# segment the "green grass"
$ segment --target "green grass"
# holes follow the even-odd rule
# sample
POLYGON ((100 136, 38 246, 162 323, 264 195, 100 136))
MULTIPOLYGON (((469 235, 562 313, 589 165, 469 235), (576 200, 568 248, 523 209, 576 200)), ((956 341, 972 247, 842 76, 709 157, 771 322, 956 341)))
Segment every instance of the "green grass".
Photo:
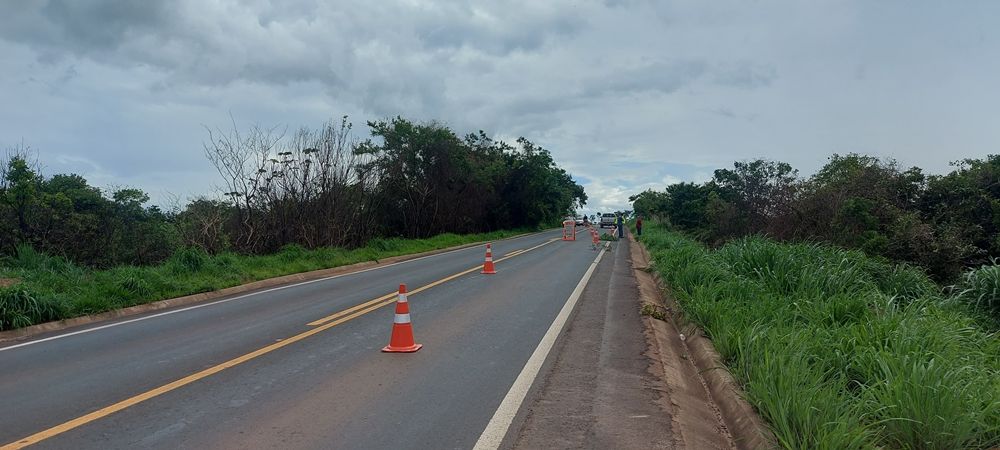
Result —
POLYGON ((995 264, 981 267, 965 273, 960 283, 956 286, 957 291, 956 297, 992 315, 995 319, 1000 320, 1000 265, 995 264))
POLYGON ((293 244, 274 254, 261 256, 248 256, 229 253, 210 255, 198 249, 181 249, 162 265, 143 267, 125 266, 104 270, 92 270, 76 266, 62 257, 43 255, 26 246, 19 247, 16 256, 0 261, 0 278, 15 278, 22 281, 11 287, 0 287, 0 330, 14 329, 44 322, 103 312, 175 297, 217 290, 263 279, 445 248, 474 242, 495 240, 519 234, 524 231, 503 231, 490 233, 466 235, 444 234, 426 239, 381 238, 370 241, 367 246, 351 250, 336 248, 307 249, 293 244))
POLYGON ((989 449, 1000 444, 1000 338, 984 317, 997 300, 998 272, 994 265, 969 274, 956 295, 946 294, 917 268, 878 261, 860 253, 822 245, 780 243, 757 237, 739 239, 713 251, 688 238, 647 221, 641 240, 650 251, 654 265, 688 315, 705 330, 733 375, 742 384, 751 403, 769 423, 781 447, 791 449, 833 449, 878 448, 901 449, 989 449))

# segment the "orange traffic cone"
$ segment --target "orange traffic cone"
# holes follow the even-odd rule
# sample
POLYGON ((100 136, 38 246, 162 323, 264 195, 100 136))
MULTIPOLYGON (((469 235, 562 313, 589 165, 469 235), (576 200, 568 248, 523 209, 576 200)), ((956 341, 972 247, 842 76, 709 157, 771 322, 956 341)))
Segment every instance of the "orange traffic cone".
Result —
POLYGON ((497 273, 494 266, 492 254, 491 244, 487 242, 486 247, 486 251, 485 260, 481 274, 495 274, 497 273))
POLYGON ((415 344, 414 337, 410 317, 405 284, 400 284, 392 332, 389 345, 382 349, 383 352, 417 352, 422 346, 422 344, 415 344))

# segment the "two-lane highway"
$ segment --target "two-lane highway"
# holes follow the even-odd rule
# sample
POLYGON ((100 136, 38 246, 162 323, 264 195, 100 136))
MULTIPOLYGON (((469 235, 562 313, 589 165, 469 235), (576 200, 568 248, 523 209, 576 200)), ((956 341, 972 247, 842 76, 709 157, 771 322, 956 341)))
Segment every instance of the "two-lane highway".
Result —
POLYGON ((474 247, 339 276, 267 290, 195 306, 76 329, 0 347, 0 401, 7 409, 0 423, 0 444, 33 444, 41 448, 472 448, 546 331, 597 256, 588 239, 566 242, 559 240, 560 232, 546 232, 494 243, 497 275, 481 275, 483 247, 474 247), (389 341, 396 285, 407 283, 416 340, 425 347, 415 354, 385 354, 378 351, 389 341))

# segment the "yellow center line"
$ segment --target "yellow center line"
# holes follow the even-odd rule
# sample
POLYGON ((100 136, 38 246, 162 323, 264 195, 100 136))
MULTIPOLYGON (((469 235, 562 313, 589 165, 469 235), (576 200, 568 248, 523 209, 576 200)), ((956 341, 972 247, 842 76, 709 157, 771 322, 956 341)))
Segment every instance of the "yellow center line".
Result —
POLYGON ((307 326, 317 326, 336 319, 379 302, 388 300, 389 299, 394 299, 398 294, 397 292, 393 292, 374 299, 352 307, 315 321, 308 323, 307 326))
MULTIPOLYGON (((385 302, 370 310, 378 309, 376 308, 389 304, 394 303, 398 292, 394 292, 386 295, 366 302, 344 310, 327 317, 308 323, 307 326, 314 326, 321 325, 329 321, 366 307, 381 302, 385 302)), ((481 269, 481 266, 477 266, 449 276, 408 292, 407 295, 410 296, 472 272, 481 269)))
POLYGON ((378 305, 371 308, 356 312, 350 315, 276 343, 185 377, 170 383, 132 397, 64 423, 3 446, 0 450, 9 450, 18 449, 31 445, 107 416, 163 394, 169 392, 227 369, 274 351, 370 312, 384 305, 378 305))
MULTIPOLYGON (((395 302, 396 293, 391 293, 347 309, 309 324, 322 324, 320 326, 201 371, 137 395, 39 432, 14 442, 1 446, 0 450, 14 450, 29 446, 87 424, 174 390, 279 349, 391 304, 395 302)), ((415 294, 480 269, 481 265, 477 266, 444 278, 413 290, 408 294, 415 294)), ((522 254, 561 239, 556 238, 517 253, 522 254)), ((503 261, 517 255, 508 255, 496 261, 503 261)))
MULTIPOLYGON (((399 293, 393 292, 343 310, 326 317, 316 320, 307 324, 307 326, 317 326, 377 303, 395 298, 399 293)), ((408 292, 409 296, 423 291, 459 277, 481 269, 481 264, 471 268, 444 278, 408 292)), ((560 240, 560 238, 555 238, 544 243, 527 249, 523 249, 508 253, 505 257, 497 259, 495 262, 501 262, 510 258, 527 252, 556 241, 560 240)))

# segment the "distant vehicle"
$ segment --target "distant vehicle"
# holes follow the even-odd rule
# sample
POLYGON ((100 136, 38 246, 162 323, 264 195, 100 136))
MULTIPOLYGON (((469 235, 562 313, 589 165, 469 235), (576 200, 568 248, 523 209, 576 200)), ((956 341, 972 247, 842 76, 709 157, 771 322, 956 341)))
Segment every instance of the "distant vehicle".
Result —
POLYGON ((586 219, 585 221, 585 217, 577 217, 575 220, 577 226, 581 226, 585 225, 586 219))
POLYGON ((602 213, 600 220, 600 227, 603 228, 607 227, 610 228, 616 226, 616 215, 613 213, 602 213))

